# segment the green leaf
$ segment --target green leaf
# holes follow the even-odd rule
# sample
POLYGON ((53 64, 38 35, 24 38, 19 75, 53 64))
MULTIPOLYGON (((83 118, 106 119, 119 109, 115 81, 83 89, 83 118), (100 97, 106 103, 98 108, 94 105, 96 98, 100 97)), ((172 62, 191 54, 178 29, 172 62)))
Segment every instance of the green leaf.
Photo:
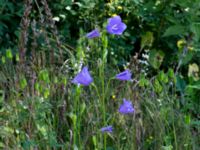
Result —
POLYGON ((173 146, 171 145, 167 146, 162 146, 162 150, 173 150, 173 146))
POLYGON ((187 88, 190 88, 200 90, 200 84, 198 85, 188 85, 187 88))
POLYGON ((13 57, 11 49, 7 49, 6 52, 6 56, 8 59, 12 59, 13 57))
POLYGON ((149 84, 149 80, 146 79, 144 74, 142 74, 139 81, 139 86, 142 87, 150 85, 149 84))
POLYGON ((163 35, 163 37, 165 37, 175 35, 184 35, 186 31, 186 28, 184 26, 180 25, 172 25, 174 26, 169 26, 171 27, 167 28, 163 35))
POLYGON ((196 126, 200 126, 200 120, 195 120, 197 121, 191 121, 191 124, 196 126))
POLYGON ((151 50, 153 51, 150 51, 149 60, 149 62, 153 68, 158 69, 161 65, 163 61, 164 57, 164 53, 163 52, 159 50, 160 51, 155 50, 151 50))
POLYGON ((190 115, 186 115, 184 116, 185 120, 185 123, 189 125, 191 123, 191 119, 190 115))
POLYGON ((0 90, 0 106, 1 106, 4 100, 5 95, 4 91, 0 90))
POLYGON ((5 148, 5 147, 4 143, 0 142, 0 148, 3 148, 1 149, 5 148))
POLYGON ((167 83, 168 81, 168 76, 163 72, 165 71, 160 71, 162 72, 159 72, 158 78, 160 82, 167 83))
POLYGON ((5 56, 2 56, 1 59, 2 64, 5 64, 6 63, 6 59, 5 56))
POLYGON ((158 93, 162 92, 163 88, 158 80, 157 79, 155 80, 153 85, 156 92, 158 93))
POLYGON ((189 61, 193 58, 193 54, 195 53, 187 53, 183 59, 182 64, 183 65, 187 65, 185 64, 189 63, 189 61))
POLYGON ((97 143, 97 141, 96 136, 92 136, 92 140, 95 147, 96 147, 97 143))
POLYGON ((176 76, 176 82, 177 80, 176 85, 177 89, 183 93, 186 87, 186 83, 184 79, 182 77, 178 76, 176 76))
POLYGON ((200 22, 195 22, 197 23, 192 23, 191 28, 192 33, 193 32, 195 36, 195 40, 198 41, 200 38, 200 22))
POLYGON ((146 46, 151 47, 153 43, 154 39, 153 34, 152 32, 147 32, 142 36, 141 45, 141 49, 142 49, 146 46))
POLYGON ((20 88, 23 89, 27 86, 27 81, 25 77, 23 77, 20 81, 20 88))

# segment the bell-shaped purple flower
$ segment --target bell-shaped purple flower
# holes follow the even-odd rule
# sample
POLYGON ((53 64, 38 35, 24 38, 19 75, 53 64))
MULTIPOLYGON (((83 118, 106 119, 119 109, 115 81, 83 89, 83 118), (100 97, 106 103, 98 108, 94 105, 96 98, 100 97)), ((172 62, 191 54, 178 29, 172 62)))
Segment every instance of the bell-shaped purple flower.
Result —
POLYGON ((93 82, 93 79, 90 74, 88 70, 88 67, 84 67, 81 71, 82 72, 78 73, 72 81, 72 83, 77 84, 81 84, 86 86, 90 85, 91 82, 93 82))
POLYGON ((109 132, 107 133, 112 133, 113 131, 113 127, 111 126, 108 126, 104 127, 100 129, 102 133, 109 132))
POLYGON ((135 111, 131 101, 124 99, 123 100, 123 104, 120 106, 119 111, 121 114, 131 114, 135 112, 133 111, 135 111))
POLYGON ((108 33, 112 34, 121 35, 127 27, 126 24, 123 23, 120 17, 121 16, 115 16, 113 17, 108 19, 108 24, 106 28, 108 33))
POLYGON ((90 39, 93 38, 101 36, 100 35, 99 31, 97 30, 99 29, 95 29, 90 32, 86 34, 86 37, 90 39))
POLYGON ((116 75, 116 79, 121 80, 131 80, 131 75, 132 75, 130 71, 131 70, 126 70, 116 75))

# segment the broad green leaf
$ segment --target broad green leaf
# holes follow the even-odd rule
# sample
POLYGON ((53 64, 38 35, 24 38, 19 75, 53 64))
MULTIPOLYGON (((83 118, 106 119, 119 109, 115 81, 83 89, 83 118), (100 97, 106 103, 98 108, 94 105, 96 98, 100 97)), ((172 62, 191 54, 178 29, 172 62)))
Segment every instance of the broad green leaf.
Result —
POLYGON ((172 26, 169 26, 171 27, 167 28, 163 35, 163 37, 165 37, 175 35, 184 35, 185 32, 186 34, 186 28, 184 26, 180 25, 176 25, 172 26))
POLYGON ((7 49, 6 52, 6 56, 8 59, 12 59, 13 57, 13 55, 11 49, 7 49))
POLYGON ((161 65, 163 61, 164 57, 164 53, 163 52, 159 50, 160 51, 155 50, 151 50, 153 51, 150 51, 149 60, 149 62, 153 68, 158 69, 161 65))
POLYGON ((189 125, 191 123, 191 119, 190 115, 185 115, 184 119, 185 117, 185 123, 189 125))
POLYGON ((195 39, 197 42, 200 38, 200 22, 195 22, 197 23, 193 23, 191 26, 191 30, 194 34, 195 35, 195 39))
POLYGON ((153 43, 154 39, 153 34, 152 32, 147 32, 142 36, 141 45, 141 49, 142 49, 146 46, 151 47, 153 43))
POLYGON ((171 68, 170 67, 168 71, 168 75, 170 78, 174 78, 174 70, 171 68))
POLYGON ((188 85, 187 88, 190 88, 200 90, 200 84, 198 85, 188 85))
POLYGON ((192 52, 188 52, 184 57, 182 63, 182 65, 186 65, 193 57, 193 53, 192 52))
POLYGON ((142 87, 150 85, 149 84, 149 80, 145 79, 144 73, 143 75, 141 75, 139 82, 139 86, 142 87))
POLYGON ((158 80, 156 79, 153 84, 155 91, 158 93, 162 92, 163 88, 158 80))
POLYGON ((165 71, 160 71, 162 72, 159 72, 158 78, 160 82, 167 83, 168 81, 168 76, 163 72, 165 71))
POLYGON ((186 83, 184 79, 182 77, 178 76, 176 76, 176 82, 177 80, 176 85, 177 89, 183 93, 186 87, 186 83))

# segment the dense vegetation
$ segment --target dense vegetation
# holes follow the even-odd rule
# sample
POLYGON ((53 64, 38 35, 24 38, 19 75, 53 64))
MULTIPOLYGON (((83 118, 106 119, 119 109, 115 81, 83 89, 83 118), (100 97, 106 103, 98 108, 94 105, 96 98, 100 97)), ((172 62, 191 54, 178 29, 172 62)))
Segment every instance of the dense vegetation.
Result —
POLYGON ((200 75, 199 71, 200 59, 200 0, 93 0, 24 0, 0 0, 0 149, 51 149, 126 150, 200 150, 200 75))

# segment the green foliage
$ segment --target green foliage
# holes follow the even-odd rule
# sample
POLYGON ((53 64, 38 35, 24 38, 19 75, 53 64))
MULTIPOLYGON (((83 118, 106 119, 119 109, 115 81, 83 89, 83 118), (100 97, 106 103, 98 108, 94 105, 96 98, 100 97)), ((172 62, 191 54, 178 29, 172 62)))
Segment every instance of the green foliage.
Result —
POLYGON ((0 39, 1 51, 3 50, 2 48, 14 47, 17 41, 16 40, 19 36, 19 31, 18 29, 21 17, 23 13, 23 5, 22 1, 14 1, 4 0, 0 0, 0 39))

